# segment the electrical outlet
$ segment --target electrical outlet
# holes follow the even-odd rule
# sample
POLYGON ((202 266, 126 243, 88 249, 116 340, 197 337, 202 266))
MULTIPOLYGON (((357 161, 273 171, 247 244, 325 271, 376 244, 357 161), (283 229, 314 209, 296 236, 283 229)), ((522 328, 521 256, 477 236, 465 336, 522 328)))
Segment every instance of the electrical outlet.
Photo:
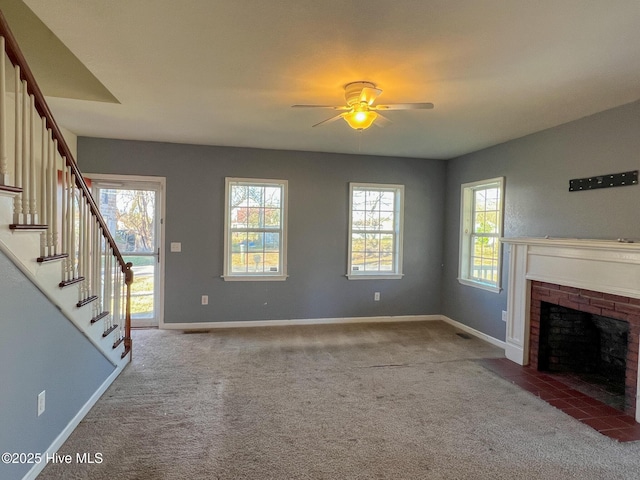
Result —
POLYGON ((374 295, 374 301, 380 301, 380 292, 375 292, 374 295))
POLYGON ((502 314, 502 320, 503 322, 507 322, 507 311, 504 311, 503 309, 502 314))
POLYGON ((37 402, 37 415, 40 416, 45 410, 45 390, 43 390, 39 395, 38 393, 37 402))
POLYGON ((208 299, 208 295, 202 295, 201 300, 201 304, 204 305, 208 305, 209 301, 208 299))

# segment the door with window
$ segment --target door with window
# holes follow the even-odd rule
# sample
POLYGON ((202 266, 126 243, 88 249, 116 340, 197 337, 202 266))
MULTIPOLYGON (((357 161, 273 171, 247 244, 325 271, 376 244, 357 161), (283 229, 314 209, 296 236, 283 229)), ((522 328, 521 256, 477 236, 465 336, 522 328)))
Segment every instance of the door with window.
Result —
POLYGON ((134 280, 131 289, 131 315, 133 327, 145 327, 156 326, 162 321, 163 303, 163 232, 162 207, 164 203, 164 177, 151 177, 103 175, 90 175, 94 197, 125 262, 131 262, 133 266, 134 280))

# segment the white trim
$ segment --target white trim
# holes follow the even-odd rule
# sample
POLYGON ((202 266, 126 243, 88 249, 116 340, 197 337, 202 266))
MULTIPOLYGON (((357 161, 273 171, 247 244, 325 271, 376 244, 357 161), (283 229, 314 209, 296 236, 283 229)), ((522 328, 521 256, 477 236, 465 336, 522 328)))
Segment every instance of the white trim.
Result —
POLYGON ((500 348, 504 349, 506 344, 502 341, 474 329, 443 315, 435 314, 437 315, 416 315, 360 317, 325 318, 278 320, 242 321, 217 322, 175 323, 165 323, 162 328, 169 330, 211 330, 223 328, 239 328, 281 326, 316 325, 335 324, 380 323, 417 322, 434 321, 442 321, 449 324, 454 327, 473 335, 480 339, 500 348))
POLYGON ((499 293, 502 289, 501 287, 502 277, 502 243, 501 238, 504 227, 504 215, 505 193, 504 185, 505 181, 505 177, 496 177, 494 178, 461 184, 459 251, 458 280, 461 284, 481 289, 495 293, 499 293), (484 187, 489 187, 498 185, 500 193, 498 231, 496 235, 498 238, 498 278, 496 286, 490 285, 479 280, 471 279, 470 272, 471 243, 474 208, 473 193, 477 189, 484 187))
POLYGON ((458 278, 458 282, 463 285, 469 286, 477 288, 495 293, 500 293, 502 290, 502 288, 487 284, 477 281, 470 280, 462 278, 458 278))
POLYGON ((388 274, 366 273, 357 274, 347 275, 345 276, 350 280, 381 280, 398 279, 402 279, 404 276, 404 274, 388 274))
POLYGON ((236 328, 257 327, 311 325, 334 324, 376 323, 415 322, 441 320, 441 315, 408 315, 404 316, 391 316, 357 317, 321 318, 303 319, 273 320, 243 321, 213 322, 177 323, 166 323, 160 328, 171 330, 210 330, 222 328, 236 328))
MULTIPOLYGON (((403 275, 403 242, 404 220, 405 190, 405 186, 401 184, 383 184, 371 183, 349 182, 349 189, 348 237, 348 253, 347 272, 346 276, 349 280, 370 279, 402 279, 403 275), (380 272, 354 271, 352 265, 352 251, 353 223, 352 217, 353 211, 353 196, 354 188, 359 189, 368 189, 394 192, 395 197, 394 214, 395 225, 394 228, 395 246, 394 271, 390 272, 380 272)), ((390 233, 372 231, 369 233, 390 233)))
POLYGON ((248 274, 246 275, 221 275, 220 277, 225 281, 286 281, 289 275, 264 275, 254 274, 252 275, 248 274))
MULTIPOLYGON (((511 360, 521 365, 528 365, 530 341, 531 280, 541 280, 550 283, 640 299, 640 244, 611 240, 528 238, 504 238, 503 242, 510 246, 509 285, 507 296, 507 329, 505 355, 511 360)), ((636 399, 636 421, 640 423, 640 394, 636 399)), ((640 370, 637 381, 640 385, 640 370)))
POLYGON ((480 339, 485 341, 499 348, 504 349, 507 343, 496 338, 486 334, 466 325, 452 319, 444 315, 440 315, 441 320, 457 328, 475 336, 480 339))
POLYGON ((40 474, 47 464, 46 459, 52 457, 64 443, 79 424, 84 418, 99 399, 120 374, 124 368, 131 360, 127 361, 115 369, 97 390, 92 395, 62 431, 54 440, 44 453, 42 453, 42 462, 33 466, 25 475, 22 480, 34 480, 40 474))
MULTIPOLYGON (((84 176, 92 182, 91 190, 95 186, 106 188, 110 186, 118 188, 125 187, 131 185, 136 187, 152 189, 156 191, 160 187, 159 193, 160 197, 160 218, 158 246, 160 253, 158 274, 159 284, 157 288, 157 298, 155 298, 156 318, 157 322, 149 322, 151 326, 162 325, 164 321, 165 299, 165 264, 166 260, 165 247, 166 207, 166 177, 158 176, 125 175, 117 174, 100 174, 84 173, 84 176), (115 185, 108 185, 109 181, 114 183, 121 182, 121 184, 115 185), (102 181, 107 184, 101 185, 102 181)), ((135 321, 138 327, 147 326, 144 321, 140 322, 135 321)), ((97 203, 99 208, 99 200, 97 203)))
POLYGON ((287 272, 287 246, 288 224, 288 180, 232 177, 225 177, 224 225, 223 253, 223 273, 220 277, 225 281, 286 281, 288 277, 287 272), (280 253, 279 257, 280 265, 280 271, 272 273, 267 272, 257 273, 250 272, 246 273, 231 272, 229 239, 230 235, 230 183, 251 184, 269 186, 279 186, 282 192, 280 209, 282 216, 280 220, 280 253))

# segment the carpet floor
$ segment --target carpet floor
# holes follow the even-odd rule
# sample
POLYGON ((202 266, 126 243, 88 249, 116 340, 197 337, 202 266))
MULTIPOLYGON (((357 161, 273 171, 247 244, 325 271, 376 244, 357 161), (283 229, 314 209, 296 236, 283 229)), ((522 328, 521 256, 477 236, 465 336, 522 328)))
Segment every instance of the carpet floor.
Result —
POLYGON ((150 479, 528 479, 640 479, 640 442, 617 443, 480 366, 477 359, 503 356, 501 350, 475 338, 462 338, 454 328, 442 322, 415 322, 411 323, 332 325, 235 329, 187 334, 175 331, 141 330, 134 332, 134 359, 60 448, 59 454, 101 453, 103 461, 99 464, 48 465, 38 479, 145 480, 150 479))

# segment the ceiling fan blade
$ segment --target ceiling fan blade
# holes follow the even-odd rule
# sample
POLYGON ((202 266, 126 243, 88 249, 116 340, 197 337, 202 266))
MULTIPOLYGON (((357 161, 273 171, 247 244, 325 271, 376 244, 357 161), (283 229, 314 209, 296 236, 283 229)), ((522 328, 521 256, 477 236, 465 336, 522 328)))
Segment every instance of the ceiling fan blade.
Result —
POLYGON ((351 107, 347 106, 343 106, 323 105, 312 105, 302 104, 298 104, 296 105, 292 105, 292 108, 327 108, 337 110, 347 110, 351 107))
POLYGON ((401 104, 397 104, 377 105, 370 108, 373 110, 404 110, 427 109, 434 109, 434 103, 399 103, 401 104))
POLYGON ((375 125, 382 128, 392 123, 392 121, 382 115, 378 113, 377 112, 377 116, 374 122, 374 126, 375 125))
POLYGON ((361 92, 359 102, 366 102, 370 106, 375 100, 382 92, 382 90, 376 88, 364 87, 361 92))
POLYGON ((313 127, 321 126, 335 121, 342 118, 342 117, 347 114, 342 113, 344 114, 340 114, 322 121, 312 126, 313 127))

